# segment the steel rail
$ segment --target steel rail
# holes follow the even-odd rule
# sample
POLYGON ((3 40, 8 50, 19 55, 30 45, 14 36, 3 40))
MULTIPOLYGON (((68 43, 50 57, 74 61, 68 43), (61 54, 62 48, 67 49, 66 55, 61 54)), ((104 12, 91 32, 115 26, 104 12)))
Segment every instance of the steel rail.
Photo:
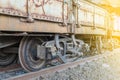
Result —
POLYGON ((5 72, 12 71, 10 70, 20 69, 22 67, 18 64, 14 64, 3 68, 0 68, 0 73, 5 72))

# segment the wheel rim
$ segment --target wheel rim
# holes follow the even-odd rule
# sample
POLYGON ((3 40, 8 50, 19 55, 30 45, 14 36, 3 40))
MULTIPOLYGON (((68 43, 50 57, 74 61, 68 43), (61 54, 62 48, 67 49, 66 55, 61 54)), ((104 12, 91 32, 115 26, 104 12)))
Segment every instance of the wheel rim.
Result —
POLYGON ((23 38, 20 44, 19 51, 19 59, 22 66, 25 70, 29 72, 34 71, 40 70, 42 67, 43 69, 43 67, 45 63, 45 59, 43 59, 37 58, 37 45, 41 45, 42 43, 42 42, 39 38, 33 37, 35 38, 30 37, 26 37, 24 38, 23 38))
POLYGON ((16 59, 17 55, 15 54, 10 53, 12 54, 9 53, 3 53, 1 50, 0 55, 0 66, 7 66, 13 63, 16 59))

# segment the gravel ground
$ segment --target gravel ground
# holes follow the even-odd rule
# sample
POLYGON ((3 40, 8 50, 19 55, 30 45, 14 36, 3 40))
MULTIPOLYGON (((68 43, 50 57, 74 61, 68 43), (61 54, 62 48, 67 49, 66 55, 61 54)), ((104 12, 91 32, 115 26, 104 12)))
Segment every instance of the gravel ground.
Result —
MULTIPOLYGON (((38 78, 40 79, 34 79, 37 80, 120 80, 120 49, 118 50, 119 49, 115 50, 112 53, 114 52, 114 55, 107 57, 102 58, 89 62, 84 63, 77 66, 73 68, 69 68, 63 71, 57 72, 53 74, 45 75, 38 78)), ((0 80, 2 80, 8 78, 13 75, 17 75, 15 76, 25 73, 23 70, 19 70, 15 72, 12 72, 8 73, 10 72, 6 73, 8 74, 0 73, 0 80)), ((107 52, 108 54, 111 52, 107 52)))
POLYGON ((23 69, 15 69, 15 71, 10 71, 4 72, 0 72, 0 80, 6 79, 12 77, 12 76, 16 76, 26 73, 23 69))
POLYGON ((70 68, 66 70, 59 72, 57 72, 53 74, 47 75, 40 77, 40 80, 120 80, 120 50, 115 50, 113 51, 114 53, 115 54, 109 57, 105 57, 91 62, 87 62, 83 64, 80 64, 80 65, 73 68, 70 68))

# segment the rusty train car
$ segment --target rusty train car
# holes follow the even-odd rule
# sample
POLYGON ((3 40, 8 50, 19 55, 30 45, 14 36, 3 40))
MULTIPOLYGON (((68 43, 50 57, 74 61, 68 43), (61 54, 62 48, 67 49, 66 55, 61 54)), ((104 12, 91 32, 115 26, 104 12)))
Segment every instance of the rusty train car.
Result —
POLYGON ((69 58, 77 58, 85 54, 90 53, 91 50, 96 49, 96 51, 100 52, 102 47, 102 43, 106 38, 106 36, 108 32, 108 28, 111 27, 111 23, 110 14, 104 9, 90 2, 83 0, 19 0, 0 0, 0 66, 7 66, 16 61, 17 56, 20 62, 20 63, 24 69, 30 72, 39 70, 45 66, 47 64, 51 64, 55 61, 60 63, 64 63, 68 61, 69 58))

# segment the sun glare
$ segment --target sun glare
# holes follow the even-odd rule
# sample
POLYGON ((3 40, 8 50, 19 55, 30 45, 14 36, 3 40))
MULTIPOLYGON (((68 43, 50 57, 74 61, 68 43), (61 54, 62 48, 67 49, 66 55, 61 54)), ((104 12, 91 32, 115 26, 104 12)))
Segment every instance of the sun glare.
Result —
POLYGON ((120 16, 114 16, 114 30, 119 31, 120 31, 120 16))

